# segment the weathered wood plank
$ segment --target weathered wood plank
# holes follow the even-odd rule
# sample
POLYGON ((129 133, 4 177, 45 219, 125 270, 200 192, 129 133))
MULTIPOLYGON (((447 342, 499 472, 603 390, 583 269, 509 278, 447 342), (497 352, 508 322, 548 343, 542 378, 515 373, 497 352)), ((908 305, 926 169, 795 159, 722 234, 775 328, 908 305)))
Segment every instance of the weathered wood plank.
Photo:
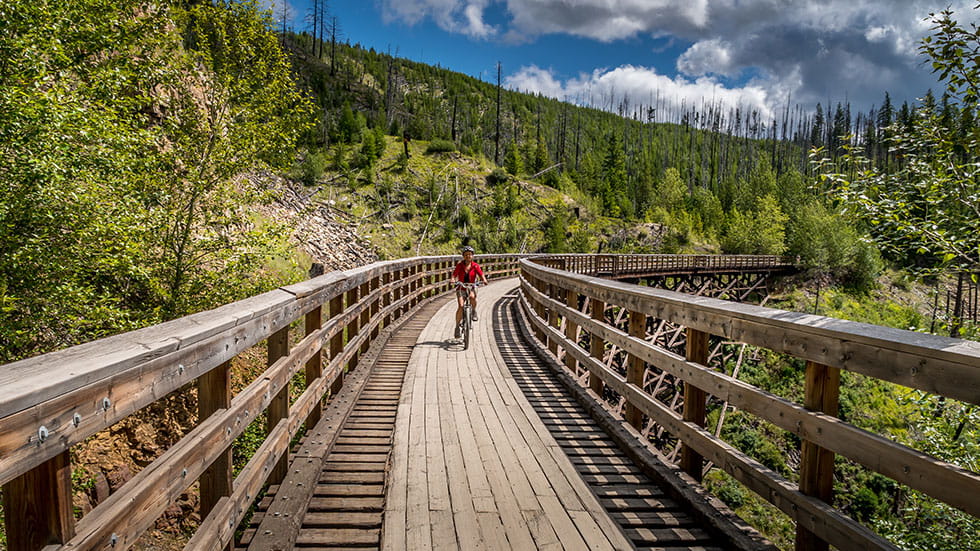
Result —
MULTIPOLYGON (((705 425, 707 394, 690 381, 684 381, 684 394, 683 419, 702 427, 705 425)), ((705 332, 694 329, 688 327, 686 339, 686 361, 702 365, 707 365, 709 352, 709 335, 705 332)), ((680 465, 683 470, 695 480, 700 482, 703 477, 703 459, 700 454, 689 446, 682 444, 680 465)))
POLYGON ((75 523, 72 508, 72 495, 70 454, 65 452, 52 458, 3 486, 4 525, 6 534, 7 550, 12 551, 34 551, 48 544, 63 543, 74 535, 75 523))

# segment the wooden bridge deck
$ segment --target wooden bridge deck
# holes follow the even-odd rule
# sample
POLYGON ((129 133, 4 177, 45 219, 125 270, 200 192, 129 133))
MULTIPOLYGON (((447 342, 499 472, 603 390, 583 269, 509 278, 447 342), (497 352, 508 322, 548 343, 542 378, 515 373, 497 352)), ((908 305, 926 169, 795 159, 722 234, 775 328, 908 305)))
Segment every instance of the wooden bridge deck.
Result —
POLYGON ((398 411, 385 509, 383 547, 387 549, 529 549, 540 548, 591 549, 631 549, 631 544, 602 507, 536 413, 509 372, 497 348, 492 329, 492 308, 502 296, 514 290, 517 284, 512 280, 490 285, 480 293, 475 339, 469 351, 451 343, 455 302, 446 303, 423 331, 408 366, 404 389, 398 411))
POLYGON ((394 333, 378 353, 373 369, 348 385, 364 389, 338 398, 338 403, 349 402, 349 414, 327 415, 294 455, 289 477, 280 485, 271 486, 237 549, 384 549, 389 550, 446 549, 522 550, 527 549, 679 549, 718 550, 721 545, 626 456, 550 374, 521 338, 513 315, 517 280, 495 282, 481 291, 473 343, 467 351, 452 337, 455 301, 445 296, 421 309, 414 318, 394 333), (322 457, 321 467, 303 477, 311 457, 322 457), (319 445, 328 447, 322 453, 311 449, 319 445))

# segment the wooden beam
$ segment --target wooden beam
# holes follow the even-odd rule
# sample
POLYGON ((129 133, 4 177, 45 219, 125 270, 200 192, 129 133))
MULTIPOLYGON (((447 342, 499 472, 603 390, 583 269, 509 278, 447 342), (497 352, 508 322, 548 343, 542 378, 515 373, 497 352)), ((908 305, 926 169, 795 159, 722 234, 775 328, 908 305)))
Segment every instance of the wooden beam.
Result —
POLYGON ((66 451, 59 454, 12 480, 3 487, 4 526, 6 533, 8 551, 36 551, 47 545, 64 543, 74 536, 74 523, 72 499, 70 453, 66 451))
MULTIPOLYGON (((571 319, 566 317, 565 322, 565 334, 568 339, 577 344, 577 334, 578 326, 571 319)), ((568 289, 565 293, 566 305, 571 309, 578 310, 578 293, 568 289)), ((564 360, 567 368, 578 377, 578 364, 573 355, 566 352, 564 360)))
MULTIPOLYGON (((822 447, 804 438, 801 443, 801 457, 799 489, 803 494, 813 496, 827 503, 832 503, 833 495, 834 465, 835 453, 822 447)), ((808 361, 806 364, 804 405, 807 409, 837 416, 838 410, 840 370, 808 361)), ((830 548, 828 543, 806 528, 798 525, 796 535, 796 550, 801 551, 826 551, 830 548)))
MULTIPOLYGON (((231 364, 229 360, 198 378, 198 425, 217 411, 229 408, 232 399, 231 386, 231 364)), ((233 482, 232 475, 232 450, 229 446, 203 473, 199 478, 200 494, 200 504, 199 515, 202 520, 211 512, 222 497, 231 495, 233 482)))
MULTIPOLYGON (((322 375, 322 361, 323 351, 321 347, 307 362, 305 368, 305 374, 306 388, 309 388, 311 383, 322 375)), ((319 330, 322 325, 322 307, 317 307, 305 316, 305 335, 309 335, 319 330)), ((313 427, 320 421, 322 407, 314 407, 306 420, 305 425, 308 430, 313 427)))
MULTIPOLYGON (((289 412, 289 382, 288 380, 278 389, 274 389, 275 396, 267 408, 266 423, 266 435, 271 434, 282 419, 288 418, 289 412)), ((278 359, 289 354, 289 325, 269 336, 267 343, 268 354, 267 359, 267 366, 271 367, 278 359)), ((283 454, 271 472, 268 480, 268 484, 279 484, 285 476, 288 469, 288 454, 283 454)))
MULTIPOLYGON (((557 308, 548 308, 548 316, 549 324, 556 329, 560 329, 560 322, 557 308)), ((548 339, 548 348, 556 358, 558 353, 558 342, 554 339, 548 339)), ((548 296, 553 299, 555 299, 560 289, 557 285, 548 285, 548 296)))
MULTIPOLYGON (((705 391, 695 386, 688 381, 684 381, 684 392, 683 419, 704 428, 706 421, 706 395, 705 391)), ((688 327, 686 339, 686 360, 702 365, 707 365, 709 350, 708 334, 688 327)), ((680 467, 696 480, 701 482, 703 475, 703 457, 696 451, 686 444, 682 444, 680 467)))
MULTIPOLYGON (((347 335, 346 342, 349 343, 358 335, 360 324, 360 317, 355 317, 347 324, 347 335)), ((354 288, 346 293, 346 305, 347 309, 356 304, 359 299, 359 288, 354 288)), ((347 370, 349 372, 355 369, 358 363, 359 357, 359 352, 355 352, 348 361, 347 370)))
MULTIPOLYGON (((343 352, 343 340, 344 338, 343 331, 339 331, 330 339, 329 356, 331 360, 343 352)), ((343 294, 339 294, 329 301, 329 312, 330 320, 342 314, 344 308, 343 301, 344 299, 343 294)), ((339 392, 343 384, 344 376, 342 368, 338 374, 331 387, 330 394, 335 395, 339 392)))
MULTIPOLYGON (((372 312, 375 307, 373 304, 361 313, 359 323, 359 327, 363 328, 367 326, 371 318, 372 312)), ((366 300, 371 291, 371 282, 367 281, 360 286, 359 293, 361 299, 366 300)), ((360 354, 362 355, 366 353, 370 344, 370 338, 366 338, 363 342, 360 348, 360 354)))
MULTIPOLYGON (((591 356, 599 361, 603 361, 605 349, 605 341, 597 334, 593 332, 590 335, 590 352, 591 356)), ((601 301, 590 297, 590 302, 591 318, 601 323, 605 323, 605 304, 601 301)), ((591 389, 601 398, 603 396, 604 386, 602 379, 596 374, 590 372, 589 380, 591 389)))
MULTIPOLYGON (((634 355, 630 354, 628 359, 627 374, 626 379, 628 383, 637 385, 638 387, 642 388, 644 373, 646 365, 642 358, 634 355)), ((646 315, 640 312, 629 311, 629 335, 639 338, 644 338, 646 333, 646 323, 647 319, 646 315)), ((637 406, 629 401, 626 404, 625 415, 626 421, 631 425, 641 431, 642 427, 643 412, 637 406)))

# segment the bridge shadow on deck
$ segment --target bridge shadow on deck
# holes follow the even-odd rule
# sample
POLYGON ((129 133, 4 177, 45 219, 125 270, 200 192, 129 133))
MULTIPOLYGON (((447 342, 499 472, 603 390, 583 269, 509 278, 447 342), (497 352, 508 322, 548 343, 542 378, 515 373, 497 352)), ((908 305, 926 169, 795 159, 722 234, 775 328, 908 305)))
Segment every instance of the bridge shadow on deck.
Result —
POLYGON ((729 547, 701 526, 684 508, 681 503, 668 496, 598 425, 586 410, 569 393, 558 379, 538 358, 533 349, 522 336, 515 317, 520 315, 515 295, 507 295, 495 304, 493 311, 493 334, 503 361, 527 399, 593 493, 637 549, 671 549, 694 548, 709 550, 721 549, 729 547))

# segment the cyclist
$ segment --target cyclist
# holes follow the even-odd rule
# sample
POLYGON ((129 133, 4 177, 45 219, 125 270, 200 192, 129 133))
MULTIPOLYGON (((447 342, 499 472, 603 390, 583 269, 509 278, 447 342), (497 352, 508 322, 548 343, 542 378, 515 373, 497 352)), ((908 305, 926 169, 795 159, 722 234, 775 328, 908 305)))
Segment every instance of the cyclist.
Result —
MULTIPOLYGON (((474 249, 470 246, 464 246, 461 251, 463 260, 456 265, 452 275, 452 280, 461 283, 473 283, 477 282, 477 278, 481 279, 483 284, 487 284, 487 280, 480 266, 473 260, 474 256, 474 249)), ((455 338, 460 338, 461 334, 460 323, 462 320, 465 297, 461 287, 457 294, 457 298, 458 306, 455 317, 456 321, 455 338)), ((472 307, 472 321, 478 321, 477 310, 476 312, 477 301, 475 288, 471 287, 468 290, 469 299, 472 307)))

